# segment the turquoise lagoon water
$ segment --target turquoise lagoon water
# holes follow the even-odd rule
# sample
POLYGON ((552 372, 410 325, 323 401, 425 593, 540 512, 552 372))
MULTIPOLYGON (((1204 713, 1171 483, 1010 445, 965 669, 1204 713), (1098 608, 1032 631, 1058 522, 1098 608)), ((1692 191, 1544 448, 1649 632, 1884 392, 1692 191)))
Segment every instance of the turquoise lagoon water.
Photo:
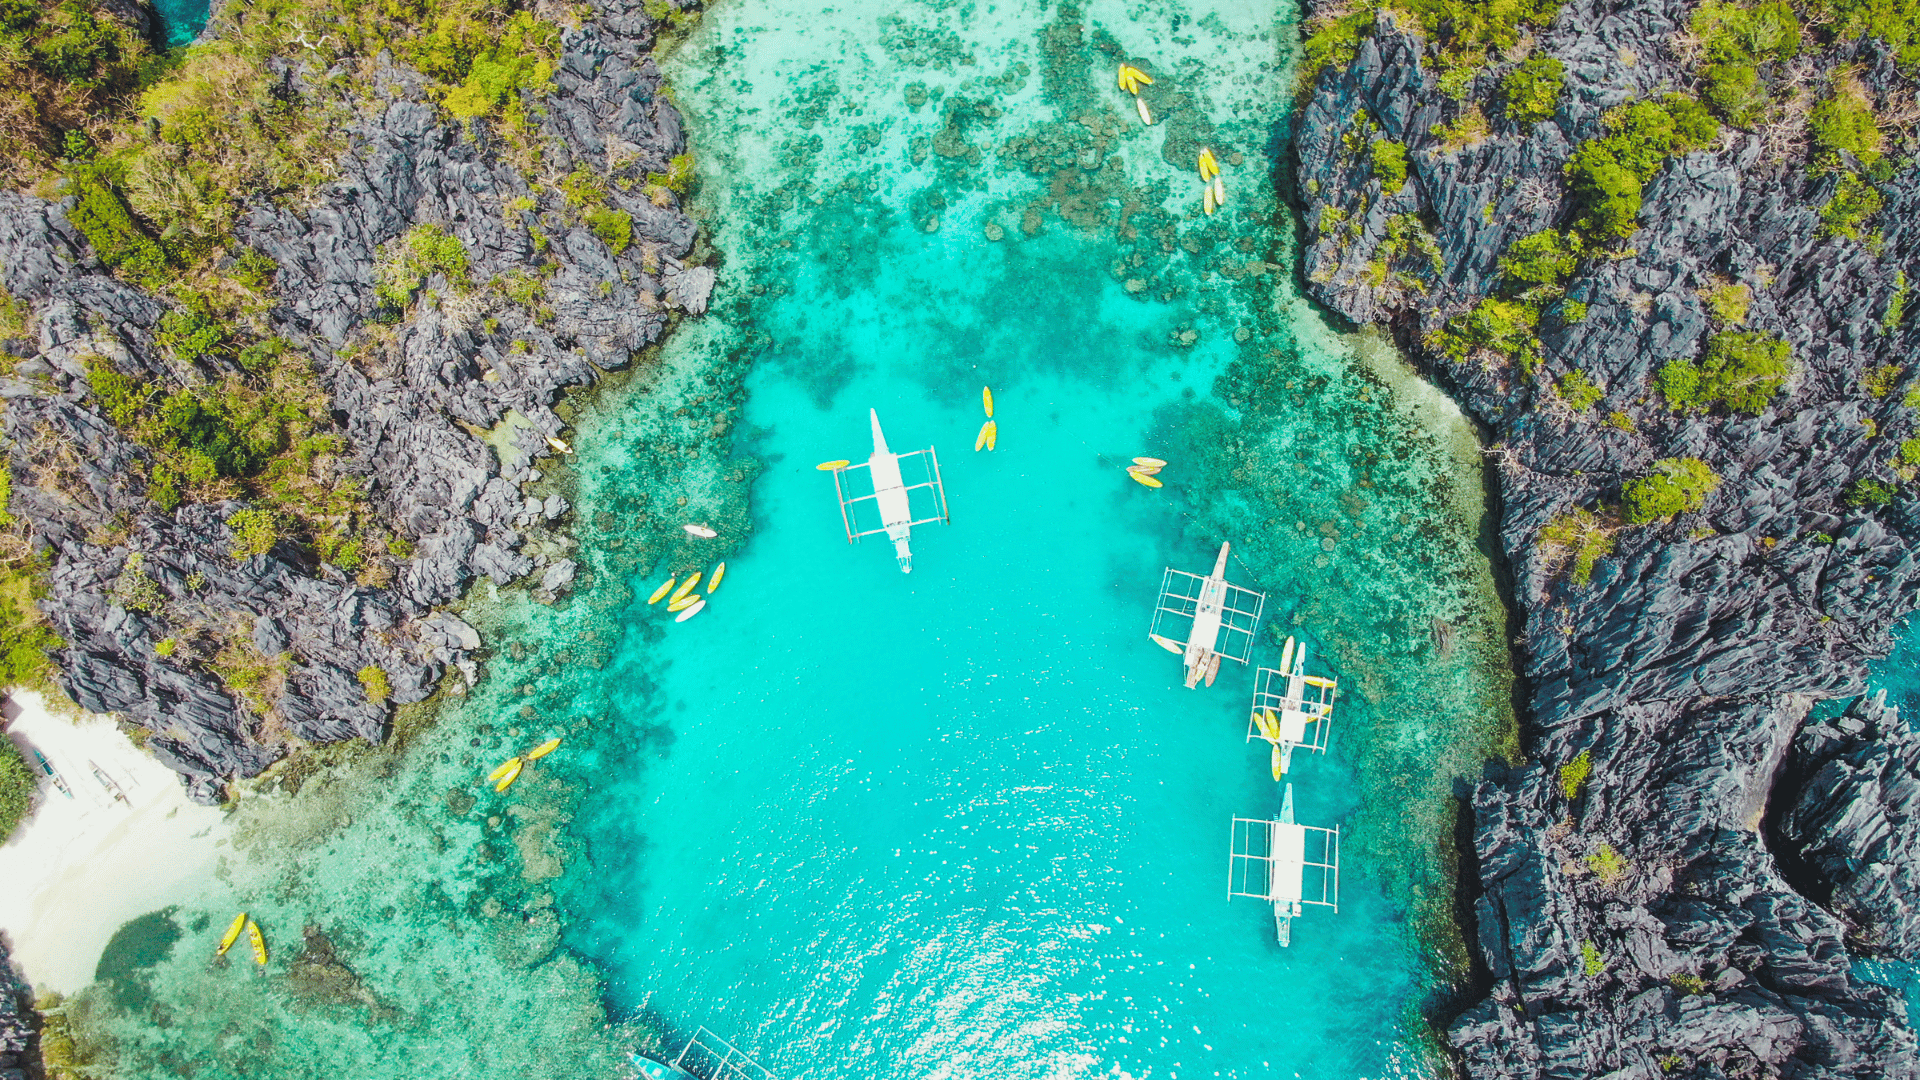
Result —
POLYGON ((154 0, 154 6, 163 19, 166 31, 166 46, 175 47, 189 43, 197 36, 208 20, 210 9, 210 0, 154 0))
POLYGON ((575 500, 578 540, 532 538, 586 567, 577 594, 555 607, 481 587, 465 612, 499 647, 478 690, 381 750, 341 751, 281 770, 244 802, 242 839, 216 883, 160 920, 178 942, 102 959, 103 981, 70 1008, 96 1050, 129 1076, 618 1076, 624 1049, 675 1047, 699 1024, 736 1039, 784 1077, 1425 1076, 1416 1008, 1461 971, 1447 926, 1453 791, 1509 733, 1502 624, 1476 536, 1479 487, 1458 427, 1434 433, 1411 415, 1445 411, 1384 359, 1330 332, 1296 294, 1291 222, 1270 191, 1284 139, 1296 13, 1267 5, 824 5, 721 3, 676 54, 671 73, 701 154, 698 204, 724 264, 716 310, 572 415, 579 457, 555 482, 575 500), (1252 672, 1230 664, 1212 689, 1183 690, 1177 661, 1145 640, 1161 568, 1207 569, 1222 539, 1235 543, 1232 579, 1270 594, 1259 660, 1299 633, 1344 682, 1331 753, 1295 764, 1299 818, 1344 830, 1340 912, 1311 909, 1283 951, 1264 904, 1226 900, 1228 819, 1276 811, 1281 793, 1243 733, 1252 672), (823 459, 864 457, 873 406, 896 449, 938 447, 954 519, 916 530, 910 577, 879 541, 846 545, 823 459), (725 557, 730 571, 707 611, 682 626, 640 601, 660 581, 725 557), (244 905, 267 927, 277 957, 264 973, 204 961, 230 912, 244 905), (475 783, 497 761, 554 733, 568 741, 504 796, 475 783), (1205 217, 1189 161, 1203 139, 1227 165, 1228 210, 1205 217), (1121 56, 1152 70, 1150 130, 1112 83, 1121 56), (999 450, 973 454, 983 384, 996 390, 999 450), (1158 492, 1128 482, 1121 466, 1137 453, 1169 460, 1158 492), (689 538, 685 521, 713 524, 718 540, 689 538))

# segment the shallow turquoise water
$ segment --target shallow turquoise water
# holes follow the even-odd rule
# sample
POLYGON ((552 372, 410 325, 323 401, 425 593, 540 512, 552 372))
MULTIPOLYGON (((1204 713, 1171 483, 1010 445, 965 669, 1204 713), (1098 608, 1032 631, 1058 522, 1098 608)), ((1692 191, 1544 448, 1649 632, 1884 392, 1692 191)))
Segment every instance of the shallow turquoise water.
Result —
POLYGON ((81 1004, 128 1076, 617 1076, 621 1048, 673 1046, 700 1023, 736 1039, 785 1077, 1430 1076, 1407 1020, 1458 960, 1446 940, 1453 788, 1503 738, 1506 657, 1486 564, 1475 548, 1478 478, 1410 418, 1419 387, 1389 385, 1297 297, 1291 221, 1270 191, 1284 135, 1296 13, 1270 4, 904 4, 882 11, 783 1, 719 5, 674 59, 671 73, 701 153, 698 205, 724 265, 714 313, 683 325, 631 383, 577 409, 571 487, 584 572, 576 596, 554 608, 481 586, 466 612, 500 646, 476 695, 367 760, 276 780, 244 806, 243 843, 221 874, 227 896, 180 910, 173 952, 81 1004), (1229 663, 1212 689, 1183 690, 1177 661, 1145 640, 1162 566, 1205 571, 1222 538, 1235 543, 1234 581, 1271 594, 1258 660, 1273 664, 1285 634, 1305 636, 1345 691, 1329 755, 1295 760, 1299 819, 1344 830, 1341 910, 1310 909, 1282 951, 1265 904, 1225 898, 1229 818, 1276 811, 1281 793, 1243 733, 1252 672, 1229 663), (896 449, 939 448, 954 521, 916 530, 911 577, 878 540, 847 546, 821 460, 865 457, 870 406, 896 449), (681 626, 634 597, 724 555, 731 569, 707 612, 681 626), (244 906, 268 929, 276 957, 264 974, 204 962, 231 911, 244 906), (475 785, 492 764, 556 733, 567 742, 503 796, 475 785), (1203 140, 1224 159, 1229 209, 1207 218, 1189 162, 1203 140), (1152 68, 1150 130, 1112 83, 1119 56, 1152 68), (999 450, 973 454, 982 384, 995 388, 999 450), (1128 482, 1120 467, 1137 453, 1169 460, 1159 492, 1128 482), (712 523, 718 540, 690 540, 680 522, 712 523))
POLYGON ((164 21, 166 36, 165 44, 171 48, 189 43, 197 36, 208 20, 210 9, 210 0, 154 0, 154 5, 164 21))

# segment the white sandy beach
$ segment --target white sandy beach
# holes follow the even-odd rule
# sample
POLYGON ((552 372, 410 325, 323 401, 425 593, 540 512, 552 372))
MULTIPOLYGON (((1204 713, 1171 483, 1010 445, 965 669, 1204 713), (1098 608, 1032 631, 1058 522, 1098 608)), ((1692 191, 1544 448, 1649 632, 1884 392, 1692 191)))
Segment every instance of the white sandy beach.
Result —
POLYGON ((72 992, 91 982, 99 956, 115 932, 128 920, 218 887, 212 876, 229 828, 222 811, 190 803, 174 773, 139 750, 105 717, 90 717, 78 722, 49 713, 39 693, 11 692, 6 735, 38 770, 34 749, 45 755, 73 793, 70 799, 44 777, 34 814, 0 850, 0 928, 11 944, 15 963, 36 988, 72 992), (115 799, 94 772, 95 765, 125 794, 125 802, 115 799))

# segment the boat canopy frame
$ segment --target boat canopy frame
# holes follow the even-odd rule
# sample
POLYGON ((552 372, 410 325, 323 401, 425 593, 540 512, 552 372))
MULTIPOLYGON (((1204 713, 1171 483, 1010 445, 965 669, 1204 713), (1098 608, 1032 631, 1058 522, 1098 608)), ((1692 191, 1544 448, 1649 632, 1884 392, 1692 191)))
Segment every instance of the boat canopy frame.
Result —
POLYGON ((1263 710, 1270 710, 1283 719, 1289 711, 1305 714, 1307 721, 1304 737, 1298 740, 1281 740, 1288 745, 1324 754, 1329 743, 1333 708, 1337 689, 1337 679, 1317 676, 1301 676, 1302 692, 1298 698, 1288 695, 1290 676, 1278 669, 1261 667, 1256 670, 1255 685, 1249 715, 1247 741, 1265 740, 1256 718, 1263 710))
MULTIPOLYGON (((1190 640, 1194 620, 1199 611, 1201 595, 1210 577, 1165 567, 1149 636, 1185 643, 1190 640), (1184 631, 1174 634, 1165 632, 1169 622, 1185 619, 1184 631)), ((1250 663, 1260 621, 1264 611, 1265 593, 1241 587, 1223 580, 1220 635, 1211 651, 1244 664, 1250 663)))
MULTIPOLYGON (((934 501, 934 512, 929 516, 912 518, 903 524, 910 527, 934 523, 950 524, 950 516, 936 450, 931 446, 925 449, 894 455, 903 467, 910 459, 920 468, 922 479, 917 482, 904 484, 903 489, 910 501, 916 490, 931 490, 934 501)), ((863 495, 851 495, 851 478, 845 475, 861 470, 870 470, 871 462, 865 462, 832 469, 845 531, 850 544, 864 537, 888 533, 888 525, 884 520, 874 528, 857 528, 860 503, 873 503, 877 513, 879 492, 874 489, 863 495)))
POLYGON ((1292 821, 1290 791, 1288 802, 1279 819, 1233 817, 1231 826, 1228 871, 1228 898, 1245 897, 1266 901, 1272 906, 1278 945, 1290 946, 1292 918, 1299 916, 1306 905, 1325 906, 1338 913, 1339 829, 1298 825, 1292 821), (1317 890, 1308 885, 1312 877, 1317 890))
POLYGON ((674 1060, 671 1066, 701 1080, 777 1080, 774 1074, 728 1040, 717 1035, 702 1025, 674 1060), (688 1055, 694 1055, 692 1062, 688 1055))

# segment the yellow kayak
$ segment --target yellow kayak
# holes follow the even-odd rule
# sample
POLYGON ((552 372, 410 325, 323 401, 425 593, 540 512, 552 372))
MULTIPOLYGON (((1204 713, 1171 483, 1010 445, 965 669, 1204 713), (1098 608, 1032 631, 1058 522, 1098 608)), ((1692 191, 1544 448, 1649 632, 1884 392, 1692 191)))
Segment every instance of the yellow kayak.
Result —
POLYGON ((976 452, 980 451, 986 446, 990 429, 994 428, 995 425, 993 420, 987 420, 980 428, 973 447, 976 452))
POLYGON ((522 765, 523 758, 516 756, 503 763, 490 773, 486 778, 488 782, 494 782, 511 773, 516 773, 522 765))
POLYGON ((1152 85, 1155 81, 1142 70, 1127 64, 1124 69, 1130 81, 1139 84, 1152 85))
POLYGON ((701 598, 681 612, 676 618, 675 622, 684 622, 696 615, 707 606, 707 600, 701 598))
POLYGON ((672 601, 666 609, 670 612, 681 612, 697 603, 703 603, 705 599, 696 594, 691 594, 672 601))
POLYGON ((265 966, 268 962, 268 952, 262 931, 254 921, 248 918, 245 928, 253 955, 258 965, 265 966))
POLYGON ((989 419, 986 423, 984 431, 986 442, 986 449, 989 451, 994 451, 997 443, 997 422, 989 419))
POLYGON ((690 594, 700 581, 703 575, 699 572, 695 572, 670 595, 670 603, 675 603, 683 599, 690 594))
POLYGON ((1150 126, 1154 123, 1150 112, 1144 100, 1136 96, 1135 100, 1139 116, 1144 124, 1150 126))
POLYGON ((726 564, 723 560, 716 567, 708 582, 706 591, 709 595, 715 592, 720 585, 726 573, 726 564))
POLYGON ((560 453, 570 455, 575 453, 568 443, 556 437, 548 437, 547 440, 551 448, 560 453))
POLYGON ((984 410, 986 418, 992 418, 994 414, 994 409, 993 396, 990 387, 983 387, 982 396, 984 410))
POLYGON ((1131 461, 1137 465, 1158 468, 1166 466, 1167 462, 1163 460, 1151 457, 1135 457, 1131 461))
POLYGON ((248 915, 243 912, 236 916, 221 939, 216 952, 216 956, 224 955, 237 940, 248 922, 248 915))
POLYGON ((1279 781, 1284 777, 1285 761, 1283 753, 1279 746, 1275 745, 1271 752, 1271 767, 1272 777, 1275 781, 1279 781))
POLYGON ((817 464, 816 469, 820 471, 837 471, 844 469, 850 465, 850 461, 846 459, 838 459, 817 464))
POLYGON ((1185 651, 1181 645, 1163 636, 1150 634, 1150 639, 1163 648, 1176 655, 1180 655, 1185 651))
POLYGON ((1223 179, 1216 176, 1212 182, 1211 189, 1216 207, 1223 207, 1226 200, 1226 196, 1223 179))
POLYGON ((1138 475, 1144 475, 1148 476, 1155 475, 1160 471, 1160 467, 1148 466, 1137 466, 1130 466, 1126 471, 1138 475))
POLYGON ((656 589, 647 601, 649 605, 657 603, 673 589, 677 581, 677 577, 671 577, 657 589, 656 589))
POLYGON ((1136 92, 1129 77, 1129 69, 1127 65, 1121 63, 1117 69, 1117 84, 1119 88, 1130 93, 1136 92))
POLYGON ((1203 189, 1203 209, 1208 216, 1212 216, 1216 211, 1216 204, 1213 189, 1209 186, 1203 189))
POLYGON ((1219 174, 1217 161, 1210 148, 1202 148, 1199 152, 1197 160, 1198 168, 1203 180, 1208 180, 1219 174))
POLYGON ((1159 488, 1163 487, 1163 483, 1154 477, 1130 471, 1128 475, 1137 482, 1145 486, 1153 488, 1159 488))
POLYGON ((536 760, 549 754, 559 747, 562 741, 559 737, 546 741, 527 753, 524 758, 528 761, 536 760))
POLYGON ((498 776, 495 786, 496 792, 504 792, 522 773, 524 766, 523 759, 516 757, 510 761, 504 771, 498 776))

